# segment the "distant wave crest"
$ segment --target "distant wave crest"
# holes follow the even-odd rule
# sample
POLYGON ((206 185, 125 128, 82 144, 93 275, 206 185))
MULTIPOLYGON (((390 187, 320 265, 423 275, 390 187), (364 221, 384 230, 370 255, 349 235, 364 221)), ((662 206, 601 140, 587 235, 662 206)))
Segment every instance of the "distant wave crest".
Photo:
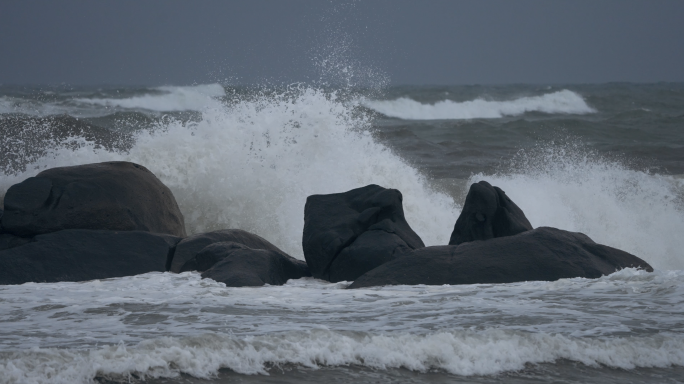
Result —
POLYGON ((75 100, 79 102, 98 105, 109 107, 115 107, 131 109, 140 109, 160 112, 181 111, 201 111, 206 108, 217 107, 221 106, 220 101, 216 100, 217 97, 221 97, 225 95, 225 90, 220 84, 204 84, 206 85, 186 86, 164 86, 155 88, 155 93, 148 94, 126 98, 82 98, 75 100))
POLYGON ((445 100, 432 104, 424 104, 408 98, 403 97, 393 100, 368 100, 364 102, 365 106, 390 117, 394 117, 409 120, 467 119, 482 118, 500 118, 506 116, 515 116, 530 112, 558 113, 569 114, 586 114, 595 112, 595 110, 586 104, 585 100, 578 94, 569 90, 563 90, 538 96, 524 97, 508 101, 490 101, 479 98, 474 100, 460 102, 445 100))

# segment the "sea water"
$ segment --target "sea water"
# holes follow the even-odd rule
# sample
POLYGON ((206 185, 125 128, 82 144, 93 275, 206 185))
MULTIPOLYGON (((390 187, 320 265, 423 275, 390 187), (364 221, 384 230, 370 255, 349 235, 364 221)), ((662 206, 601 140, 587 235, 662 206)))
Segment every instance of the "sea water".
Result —
POLYGON ((289 281, 286 285, 231 289, 193 273, 158 273, 88 282, 0 286, 0 383, 175 382, 348 382, 371 381, 424 382, 679 382, 684 375, 684 241, 684 84, 625 84, 537 86, 390 87, 382 91, 299 85, 268 88, 209 84, 184 87, 71 88, 67 87, 0 87, 0 123, 3 133, 1 168, 0 192, 46 168, 114 160, 132 161, 146 166, 174 192, 190 234, 224 228, 241 228, 260 235, 295 257, 302 259, 303 206, 308 195, 340 192, 372 183, 402 191, 407 221, 428 246, 447 243, 469 185, 482 179, 502 188, 520 206, 534 226, 551 226, 585 233, 598 242, 629 251, 653 265, 655 273, 627 269, 595 280, 583 279, 492 285, 436 286, 397 286, 345 291, 348 282, 333 284, 309 278, 289 281), (62 135, 60 121, 73 116, 90 134, 62 135), (120 135, 121 141, 102 145, 92 138, 103 129, 120 135))

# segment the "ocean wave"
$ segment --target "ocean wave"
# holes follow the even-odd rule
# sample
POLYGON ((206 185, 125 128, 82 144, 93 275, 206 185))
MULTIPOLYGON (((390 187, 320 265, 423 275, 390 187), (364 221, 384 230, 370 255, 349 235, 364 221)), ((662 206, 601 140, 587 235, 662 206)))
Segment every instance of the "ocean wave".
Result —
MULTIPOLYGON (((432 188, 428 179, 389 148, 377 142, 369 132, 371 122, 368 117, 356 114, 353 106, 315 88, 302 88, 293 93, 258 97, 203 111, 201 120, 196 122, 166 120, 154 129, 138 132, 126 152, 107 150, 84 138, 73 138, 47 149, 46 153, 26 164, 26 172, 0 175, 0 197, 12 185, 46 168, 115 160, 132 161, 146 166, 171 188, 184 215, 188 234, 224 228, 239 228, 259 234, 296 257, 303 258, 301 242, 303 208, 308 195, 340 192, 372 183, 400 190, 404 196, 404 209, 409 223, 428 246, 446 244, 462 203, 432 188)), ((684 269, 684 238, 678 235, 684 231, 683 182, 673 177, 635 171, 618 163, 587 155, 578 147, 551 145, 537 155, 523 154, 510 162, 518 164, 517 168, 492 175, 475 175, 469 182, 485 180, 504 189, 525 212, 535 227, 545 225, 585 233, 596 241, 633 253, 660 269, 684 269)))
POLYGON ((79 98, 74 100, 81 103, 92 104, 108 107, 116 107, 130 109, 137 109, 161 112, 182 111, 200 111, 210 108, 221 108, 221 103, 215 98, 225 96, 225 89, 219 84, 204 84, 206 85, 186 86, 166 86, 158 87, 153 89, 154 93, 144 95, 125 98, 79 98))
POLYGON ((171 119, 157 128, 134 134, 134 145, 126 152, 109 151, 87 142, 78 148, 55 146, 44 156, 27 165, 25 173, 0 175, 0 196, 10 186, 46 168, 116 160, 130 161, 144 165, 172 190, 184 215, 188 234, 224 228, 239 228, 259 234, 295 257, 303 258, 301 243, 304 207, 307 195, 345 191, 372 183, 402 191, 406 217, 425 243, 430 245, 446 243, 458 213, 458 207, 448 195, 433 191, 424 176, 387 147, 375 141, 369 132, 370 122, 366 117, 355 114, 354 107, 338 100, 335 96, 313 88, 303 88, 286 94, 260 97, 203 110, 201 121, 188 123, 171 119))
POLYGON ((593 338, 581 338, 552 334, 519 332, 491 329, 481 331, 463 330, 443 331, 425 335, 405 334, 376 334, 319 330, 241 337, 219 334, 206 334, 199 336, 179 338, 166 337, 144 341, 132 346, 121 344, 85 350, 53 349, 35 348, 29 351, 0 354, 1 383, 69 384, 90 382, 96 378, 113 379, 176 377, 183 373, 199 378, 211 378, 216 376, 219 369, 227 368, 241 374, 268 374, 268 367, 292 364, 315 369, 324 366, 356 365, 376 369, 403 368, 421 372, 437 369, 456 375, 490 375, 523 369, 529 363, 552 363, 561 359, 575 361, 589 366, 605 366, 613 368, 632 369, 639 367, 667 367, 684 365, 684 338, 680 335, 657 335, 645 337, 593 338))
POLYGON ((581 144, 570 142, 544 144, 527 151, 522 151, 509 161, 510 169, 495 175, 478 174, 471 177, 470 182, 485 180, 503 189, 522 209, 533 226, 550 226, 584 233, 590 236, 594 241, 621 249, 639 256, 658 269, 684 269, 684 258, 681 253, 684 248, 684 238, 678 234, 684 233, 684 184, 681 179, 674 176, 659 175, 631 169, 618 161, 607 160, 587 150, 581 144))
POLYGON ((595 110, 586 104, 585 100, 578 94, 569 90, 563 90, 538 96, 524 97, 508 101, 494 101, 478 99, 462 102, 447 100, 440 101, 433 104, 424 104, 405 97, 394 100, 364 100, 363 105, 387 116, 410 120, 461 119, 490 118, 500 118, 506 116, 514 116, 523 114, 527 112, 540 112, 552 114, 586 114, 595 112, 595 110))

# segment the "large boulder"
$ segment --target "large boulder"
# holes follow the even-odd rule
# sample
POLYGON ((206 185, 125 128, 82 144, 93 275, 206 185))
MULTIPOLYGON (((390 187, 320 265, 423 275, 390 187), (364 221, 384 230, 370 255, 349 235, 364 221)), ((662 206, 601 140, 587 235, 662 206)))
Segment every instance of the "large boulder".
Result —
POLYGON ((175 236, 138 231, 121 231, 85 230, 65 230, 37 236, 29 243, 0 251, 0 285, 19 284, 30 282, 82 281, 135 275, 154 271, 163 272, 176 244, 181 239, 175 236))
POLYGON ((349 288, 357 288, 388 285, 413 285, 417 284, 438 285, 510 283, 524 281, 553 281, 564 278, 596 278, 613 273, 617 270, 630 267, 653 271, 652 267, 640 258, 623 251, 607 246, 595 243, 587 235, 548 227, 542 227, 516 235, 497 238, 485 241, 475 241, 459 245, 437 246, 422 248, 393 261, 382 265, 357 279, 349 288))
POLYGON ((514 235, 534 229, 521 209, 498 187, 494 187, 485 181, 480 182, 472 184, 466 198, 462 211, 455 224, 450 240, 448 245, 456 245, 467 242, 479 240, 486 240, 501 237, 514 235))
POLYGON ((26 238, 20 237, 5 233, 0 233, 0 251, 12 248, 23 245, 32 241, 32 238, 26 238))
POLYGON ((198 270, 203 271, 202 277, 225 283, 228 287, 261 286, 265 284, 276 285, 282 285, 290 279, 298 279, 303 277, 310 276, 307 265, 303 261, 297 260, 281 252, 267 249, 253 249, 241 244, 233 242, 220 242, 209 245, 196 255, 198 270))
POLYGON ((128 162, 107 162, 101 163, 48 169, 9 188, 4 199, 5 212, 1 220, 3 231, 19 236, 30 236, 48 233, 66 229, 95 229, 125 231, 136 230, 168 234, 181 237, 185 236, 184 219, 170 190, 153 174, 143 166, 128 162))
POLYGON ((208 245, 219 242, 232 242, 242 244, 253 249, 264 249, 286 254, 277 247, 258 235, 239 229, 224 229, 211 232, 196 234, 183 239, 178 245, 174 254, 173 259, 169 267, 169 271, 178 273, 181 272, 198 270, 194 259, 197 254, 208 245))
POLYGON ((370 185, 343 193, 309 196, 306 201, 302 244, 306 261, 314 277, 334 282, 354 280, 365 273, 410 251, 424 247, 422 240, 409 226, 404 216, 401 193, 394 189, 388 189, 375 185, 370 185))

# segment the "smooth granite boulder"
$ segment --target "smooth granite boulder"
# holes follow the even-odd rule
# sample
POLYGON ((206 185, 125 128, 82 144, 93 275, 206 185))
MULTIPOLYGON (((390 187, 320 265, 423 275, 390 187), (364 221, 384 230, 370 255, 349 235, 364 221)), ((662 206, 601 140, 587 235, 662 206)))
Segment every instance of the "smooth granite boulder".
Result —
POLYGON ((219 242, 232 242, 242 244, 253 249, 263 249, 276 251, 286 255, 283 251, 263 238, 255 234, 239 229, 224 229, 211 232, 196 234, 183 239, 176 248, 173 259, 168 270, 175 273, 198 270, 194 259, 197 254, 208 245, 219 242))
POLYGON ((357 279, 349 288, 358 288, 389 285, 439 285, 508 283, 526 281, 553 281, 564 278, 596 278, 613 273, 617 270, 630 267, 653 271, 648 263, 629 253, 607 246, 596 243, 584 234, 547 227, 541 227, 517 235, 497 238, 484 241, 474 241, 459 245, 435 246, 419 249, 378 267, 357 279))
POLYGON ((323 195, 313 195, 308 197, 305 207, 303 239, 302 243, 306 261, 314 277, 334 282, 346 280, 353 280, 376 267, 396 258, 405 253, 425 246, 422 241, 405 220, 402 203, 402 195, 398 190, 385 188, 375 185, 369 185, 342 193, 323 195))
POLYGON ((113 231, 72 229, 36 236, 31 242, 5 250, 0 251, 0 285, 17 284, 32 282, 82 281, 135 275, 154 271, 163 272, 176 244, 181 240, 175 236, 138 231, 113 231))
POLYGON ((32 241, 32 238, 26 238, 20 237, 5 233, 1 233, 0 236, 0 251, 12 248, 23 245, 32 241))
POLYGON ((253 249, 241 244, 233 242, 220 242, 209 245, 196 255, 198 270, 204 270, 202 277, 225 283, 228 287, 261 286, 265 284, 276 285, 282 285, 290 279, 298 279, 310 275, 307 265, 302 261, 293 258, 281 252, 265 249, 253 249))
POLYGON ((456 245, 470 241, 483 240, 515 235, 533 229, 533 228, 521 209, 498 187, 494 187, 485 181, 481 181, 471 185, 461 213, 456 222, 448 245, 456 245))
POLYGON ((185 236, 184 219, 170 190, 153 174, 143 166, 128 162, 107 162, 101 163, 48 169, 9 188, 4 199, 5 212, 0 222, 4 231, 19 236, 30 236, 58 231, 65 229, 81 229, 131 231, 135 230, 169 234, 181 237, 185 236))

